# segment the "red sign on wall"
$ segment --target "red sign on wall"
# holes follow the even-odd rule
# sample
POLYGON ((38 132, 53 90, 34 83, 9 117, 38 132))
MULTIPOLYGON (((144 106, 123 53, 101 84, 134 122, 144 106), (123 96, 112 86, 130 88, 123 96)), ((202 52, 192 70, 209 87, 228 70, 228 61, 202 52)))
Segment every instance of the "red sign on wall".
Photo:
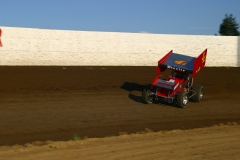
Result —
POLYGON ((2 33, 2 30, 0 28, 0 47, 2 47, 1 37, 2 33))

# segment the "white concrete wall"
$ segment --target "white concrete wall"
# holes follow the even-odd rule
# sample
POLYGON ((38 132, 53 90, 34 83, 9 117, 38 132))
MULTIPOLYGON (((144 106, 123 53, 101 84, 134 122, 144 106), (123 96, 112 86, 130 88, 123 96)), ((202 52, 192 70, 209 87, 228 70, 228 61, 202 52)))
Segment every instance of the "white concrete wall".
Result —
POLYGON ((2 41, 3 47, 0 48, 0 65, 56 65, 65 66, 69 65, 82 66, 92 66, 96 65, 115 66, 156 66, 159 59, 171 50, 176 53, 184 54, 196 57, 205 49, 208 47, 207 66, 240 66, 239 57, 239 37, 211 36, 179 35, 150 34, 138 33, 103 32, 72 31, 54 30, 22 28, 4 27, 0 27, 2 30, 2 41))

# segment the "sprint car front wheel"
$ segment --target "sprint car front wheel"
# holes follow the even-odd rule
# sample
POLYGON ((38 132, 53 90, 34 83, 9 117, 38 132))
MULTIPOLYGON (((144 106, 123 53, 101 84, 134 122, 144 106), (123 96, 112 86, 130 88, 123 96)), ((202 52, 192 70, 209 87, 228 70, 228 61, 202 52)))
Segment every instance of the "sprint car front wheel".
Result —
POLYGON ((144 103, 149 104, 153 103, 154 98, 154 94, 152 92, 149 88, 145 88, 142 93, 142 98, 144 103))
POLYGON ((188 101, 188 96, 186 92, 185 91, 183 92, 179 92, 177 96, 177 103, 178 107, 183 108, 185 108, 187 106, 189 99, 188 101))

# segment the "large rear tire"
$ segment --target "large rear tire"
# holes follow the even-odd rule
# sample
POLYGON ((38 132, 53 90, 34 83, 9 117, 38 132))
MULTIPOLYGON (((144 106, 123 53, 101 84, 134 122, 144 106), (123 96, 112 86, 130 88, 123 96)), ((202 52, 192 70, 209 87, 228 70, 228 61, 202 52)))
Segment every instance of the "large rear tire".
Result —
POLYGON ((181 108, 185 108, 187 106, 189 99, 188 101, 188 96, 186 92, 185 91, 183 92, 179 92, 177 96, 177 106, 181 108))
POLYGON ((145 88, 142 93, 142 98, 144 103, 149 104, 153 103, 154 97, 154 95, 153 95, 151 90, 149 88, 145 88))
POLYGON ((191 97, 191 101, 196 102, 201 102, 203 99, 204 92, 203 87, 199 85, 196 85, 192 87, 192 91, 193 90, 195 94, 191 97))

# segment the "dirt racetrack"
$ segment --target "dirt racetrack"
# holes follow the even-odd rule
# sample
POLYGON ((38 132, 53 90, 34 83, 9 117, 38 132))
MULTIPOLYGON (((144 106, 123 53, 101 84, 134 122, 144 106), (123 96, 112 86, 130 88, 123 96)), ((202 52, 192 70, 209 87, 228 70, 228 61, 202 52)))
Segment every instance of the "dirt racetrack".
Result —
POLYGON ((141 98, 141 91, 143 86, 151 82, 155 75, 156 67, 95 67, 62 67, 58 66, 54 67, 14 67, 0 66, 0 73, 0 146, 6 146, 18 144, 22 145, 36 141, 63 141, 72 140, 77 137, 81 138, 102 137, 117 135, 127 133, 146 132, 150 130, 157 131, 179 129, 190 129, 222 124, 240 123, 240 68, 223 68, 205 67, 195 78, 194 83, 203 85, 205 93, 203 103, 197 103, 190 102, 186 109, 179 108, 165 104, 155 104, 147 105, 142 103, 141 98))

